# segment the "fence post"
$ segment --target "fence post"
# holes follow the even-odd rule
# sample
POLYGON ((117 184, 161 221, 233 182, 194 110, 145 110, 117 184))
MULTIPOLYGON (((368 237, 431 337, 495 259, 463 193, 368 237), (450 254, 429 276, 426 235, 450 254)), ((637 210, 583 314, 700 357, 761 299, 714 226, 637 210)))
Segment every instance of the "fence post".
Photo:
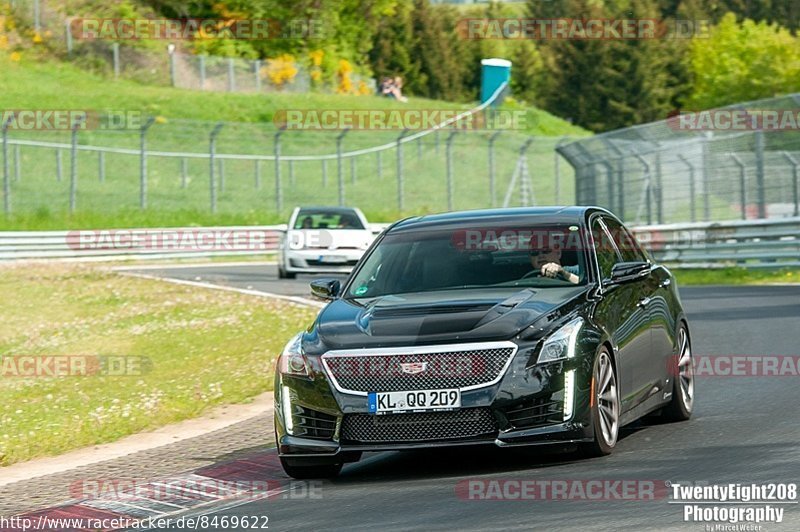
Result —
POLYGON ((641 155, 637 154, 636 157, 643 166, 645 173, 643 179, 643 190, 640 199, 640 204, 637 209, 636 220, 638 220, 640 216, 643 202, 646 212, 648 225, 652 224, 652 212, 651 179, 651 168, 649 163, 641 155))
POLYGON ((763 130, 756 130, 755 135, 756 177, 757 192, 758 208, 758 216, 761 220, 767 217, 766 206, 765 174, 764 161, 764 156, 765 142, 763 130))
POLYGON ((174 87, 176 86, 176 75, 175 52, 175 44, 169 44, 167 49, 169 58, 169 70, 171 86, 174 87))
POLYGON ((281 213, 283 206, 283 202, 281 178, 281 170, 280 163, 281 149, 280 138, 285 129, 285 125, 275 133, 274 142, 275 177, 276 197, 276 210, 279 215, 281 213))
POLYGON ((337 166, 338 184, 338 198, 340 206, 344 206, 345 200, 345 188, 343 172, 342 142, 345 136, 348 132, 350 128, 346 128, 336 137, 337 166))
POLYGON ((41 31, 41 17, 40 0, 34 0, 33 4, 34 14, 34 29, 37 34, 41 31))
POLYGON ((82 117, 73 124, 71 134, 71 155, 70 178, 69 212, 73 214, 76 208, 77 184, 77 151, 78 139, 77 134, 79 128, 83 122, 84 117, 82 117))
POLYGON ((702 145, 703 175, 703 199, 704 221, 710 221, 710 165, 708 149, 708 145, 711 141, 713 133, 707 131, 703 138, 702 145))
POLYGON ((504 132, 500 130, 491 135, 488 142, 488 153, 489 175, 489 189, 490 203, 491 207, 496 207, 496 178, 495 155, 495 140, 504 132))
POLYGON ((149 117, 140 130, 140 209, 147 209, 147 164, 146 141, 146 136, 148 129, 152 126, 155 121, 155 117, 149 117))
POLYGON ((255 187, 258 191, 261 187, 261 161, 259 160, 255 160, 255 187))
POLYGON ((228 58, 227 64, 228 70, 228 92, 233 92, 236 90, 235 75, 234 67, 233 58, 228 58))
POLYGON ((71 28, 71 24, 72 20, 68 18, 65 21, 65 34, 67 53, 69 55, 71 55, 73 50, 73 44, 71 28))
POLYGON ((452 165, 452 146, 454 138, 458 132, 457 130, 453 130, 448 136, 446 140, 446 167, 447 189, 447 199, 448 211, 453 211, 453 195, 454 191, 452 165))
POLYGON ((19 182, 21 178, 21 151, 19 145, 14 145, 14 181, 19 182))
POLYGON ((615 212, 615 205, 614 184, 613 180, 614 170, 612 166, 608 160, 604 160, 598 164, 600 164, 605 168, 606 172, 606 185, 607 189, 606 193, 608 197, 608 206, 610 211, 615 212))
POLYGON ((185 189, 187 187, 188 169, 188 161, 184 156, 181 160, 181 188, 185 189))
POLYGON ((783 155, 792 165, 792 191, 794 207, 793 214, 795 216, 800 216, 800 207, 798 197, 798 188, 800 185, 798 182, 798 166, 800 166, 800 162, 788 152, 784 150, 783 155))
POLYGON ((198 56, 199 67, 200 81, 200 90, 205 90, 206 72, 205 57, 204 53, 198 56))
POLYGON ((225 123, 219 122, 215 126, 210 134, 209 141, 209 169, 210 173, 209 180, 210 202, 211 213, 215 214, 217 210, 217 198, 215 172, 215 160, 216 138, 225 123))
POLYGON ((656 216, 658 224, 664 224, 663 213, 663 199, 662 176, 661 153, 660 151, 655 154, 656 159, 655 164, 655 177, 656 183, 655 187, 656 201, 656 206, 657 212, 656 216))
POLYGON ((2 139, 3 161, 3 184, 4 212, 7 217, 11 211, 11 194, 9 176, 8 145, 8 129, 12 118, 10 115, 2 125, 2 139))
POLYGON ((105 181, 105 153, 102 151, 98 151, 98 178, 101 183, 105 181))
MULTIPOLYGON (((398 210, 402 213, 404 206, 404 188, 403 165, 402 140, 408 132, 408 129, 404 129, 396 139, 396 146, 397 154, 396 152, 397 178, 397 190, 398 210)), ((437 154, 438 152, 438 129, 436 133, 437 145, 437 154)))
POLYGON ((693 164, 686 157, 681 154, 678 154, 678 158, 689 168, 689 190, 690 212, 690 218, 691 222, 696 222, 696 192, 695 169, 693 164))
POLYGON ((119 47, 119 43, 115 42, 116 43, 112 43, 112 50, 113 66, 114 74, 115 78, 118 78, 120 74, 120 62, 119 47))
POLYGON ((746 186, 746 165, 735 153, 730 155, 739 168, 740 172, 739 180, 740 192, 740 200, 741 218, 745 221, 747 217, 746 210, 747 199, 746 186))
POLYGON ((261 92, 261 78, 260 74, 261 68, 261 60, 257 59, 254 62, 255 87, 256 92, 261 92))
POLYGON ((62 181, 63 172, 62 155, 62 149, 56 149, 56 173, 57 181, 60 182, 62 181))
POLYGON ((561 156, 558 150, 558 148, 562 147, 566 141, 567 141, 571 138, 569 136, 565 136, 560 138, 557 142, 554 148, 554 166, 555 204, 560 205, 560 161, 561 156))

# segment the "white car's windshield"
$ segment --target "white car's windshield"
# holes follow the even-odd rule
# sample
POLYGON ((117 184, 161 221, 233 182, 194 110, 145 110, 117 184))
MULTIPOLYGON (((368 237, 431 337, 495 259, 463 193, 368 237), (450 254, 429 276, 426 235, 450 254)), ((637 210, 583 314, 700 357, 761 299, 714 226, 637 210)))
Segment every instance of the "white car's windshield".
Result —
POLYGON ((301 210, 296 219, 293 228, 297 230, 304 229, 352 229, 363 230, 365 228, 358 215, 353 211, 337 211, 315 210, 301 210))
POLYGON ((463 227, 449 229, 401 231, 387 234, 378 246, 370 255, 351 283, 346 298, 368 298, 403 293, 458 289, 538 287, 560 287, 587 283, 583 240, 577 226, 543 225, 536 227, 497 227, 476 229, 463 227))

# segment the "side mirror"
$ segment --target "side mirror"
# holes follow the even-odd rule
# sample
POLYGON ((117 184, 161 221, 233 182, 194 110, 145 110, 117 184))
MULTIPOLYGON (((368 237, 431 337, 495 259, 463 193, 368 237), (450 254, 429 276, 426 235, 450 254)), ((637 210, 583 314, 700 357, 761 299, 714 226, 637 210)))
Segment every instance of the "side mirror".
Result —
POLYGON ((338 297, 341 286, 340 280, 326 278, 324 279, 318 279, 311 282, 310 285, 312 295, 320 298, 329 300, 338 297))
POLYGON ((638 280, 646 276, 649 272, 651 267, 650 263, 643 261, 637 261, 633 262, 623 262, 615 264, 612 268, 611 277, 605 280, 605 284, 621 284, 638 280))

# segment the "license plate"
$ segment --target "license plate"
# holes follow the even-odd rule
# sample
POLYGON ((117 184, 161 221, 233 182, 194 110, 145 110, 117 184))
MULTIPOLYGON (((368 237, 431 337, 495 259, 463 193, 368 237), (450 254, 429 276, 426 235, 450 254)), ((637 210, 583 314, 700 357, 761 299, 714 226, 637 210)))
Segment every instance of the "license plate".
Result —
POLYGON ((343 256, 319 256, 319 262, 323 263, 338 264, 342 264, 347 262, 347 257, 343 256))
POLYGON ((368 404, 369 412, 375 414, 385 414, 411 412, 446 411, 461 408, 461 393, 459 389, 440 389, 436 390, 404 391, 400 392, 372 392, 368 394, 368 404))

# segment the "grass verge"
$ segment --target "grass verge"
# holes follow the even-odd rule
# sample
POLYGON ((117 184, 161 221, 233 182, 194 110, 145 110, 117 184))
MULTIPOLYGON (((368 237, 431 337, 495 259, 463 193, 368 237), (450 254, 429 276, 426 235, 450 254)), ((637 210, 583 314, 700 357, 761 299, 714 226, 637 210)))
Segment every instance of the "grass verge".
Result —
POLYGON ((5 265, 0 276, 0 288, 5 296, 0 301, 0 392, 5 400, 0 407, 0 466, 42 456, 53 455, 84 446, 114 441, 124 436, 197 416, 215 405, 244 402, 272 387, 274 358, 288 338, 311 321, 313 310, 286 302, 221 291, 199 290, 190 287, 121 276, 92 265, 5 265), (126 363, 135 362, 130 375, 108 376, 17 377, 13 373, 21 368, 8 357, 80 355, 106 357, 126 357, 126 363))
POLYGON ((777 283, 800 283, 800 269, 794 268, 784 268, 772 270, 749 269, 733 267, 715 269, 672 269, 673 273, 676 277, 679 284, 683 286, 694 285, 751 285, 777 283))

